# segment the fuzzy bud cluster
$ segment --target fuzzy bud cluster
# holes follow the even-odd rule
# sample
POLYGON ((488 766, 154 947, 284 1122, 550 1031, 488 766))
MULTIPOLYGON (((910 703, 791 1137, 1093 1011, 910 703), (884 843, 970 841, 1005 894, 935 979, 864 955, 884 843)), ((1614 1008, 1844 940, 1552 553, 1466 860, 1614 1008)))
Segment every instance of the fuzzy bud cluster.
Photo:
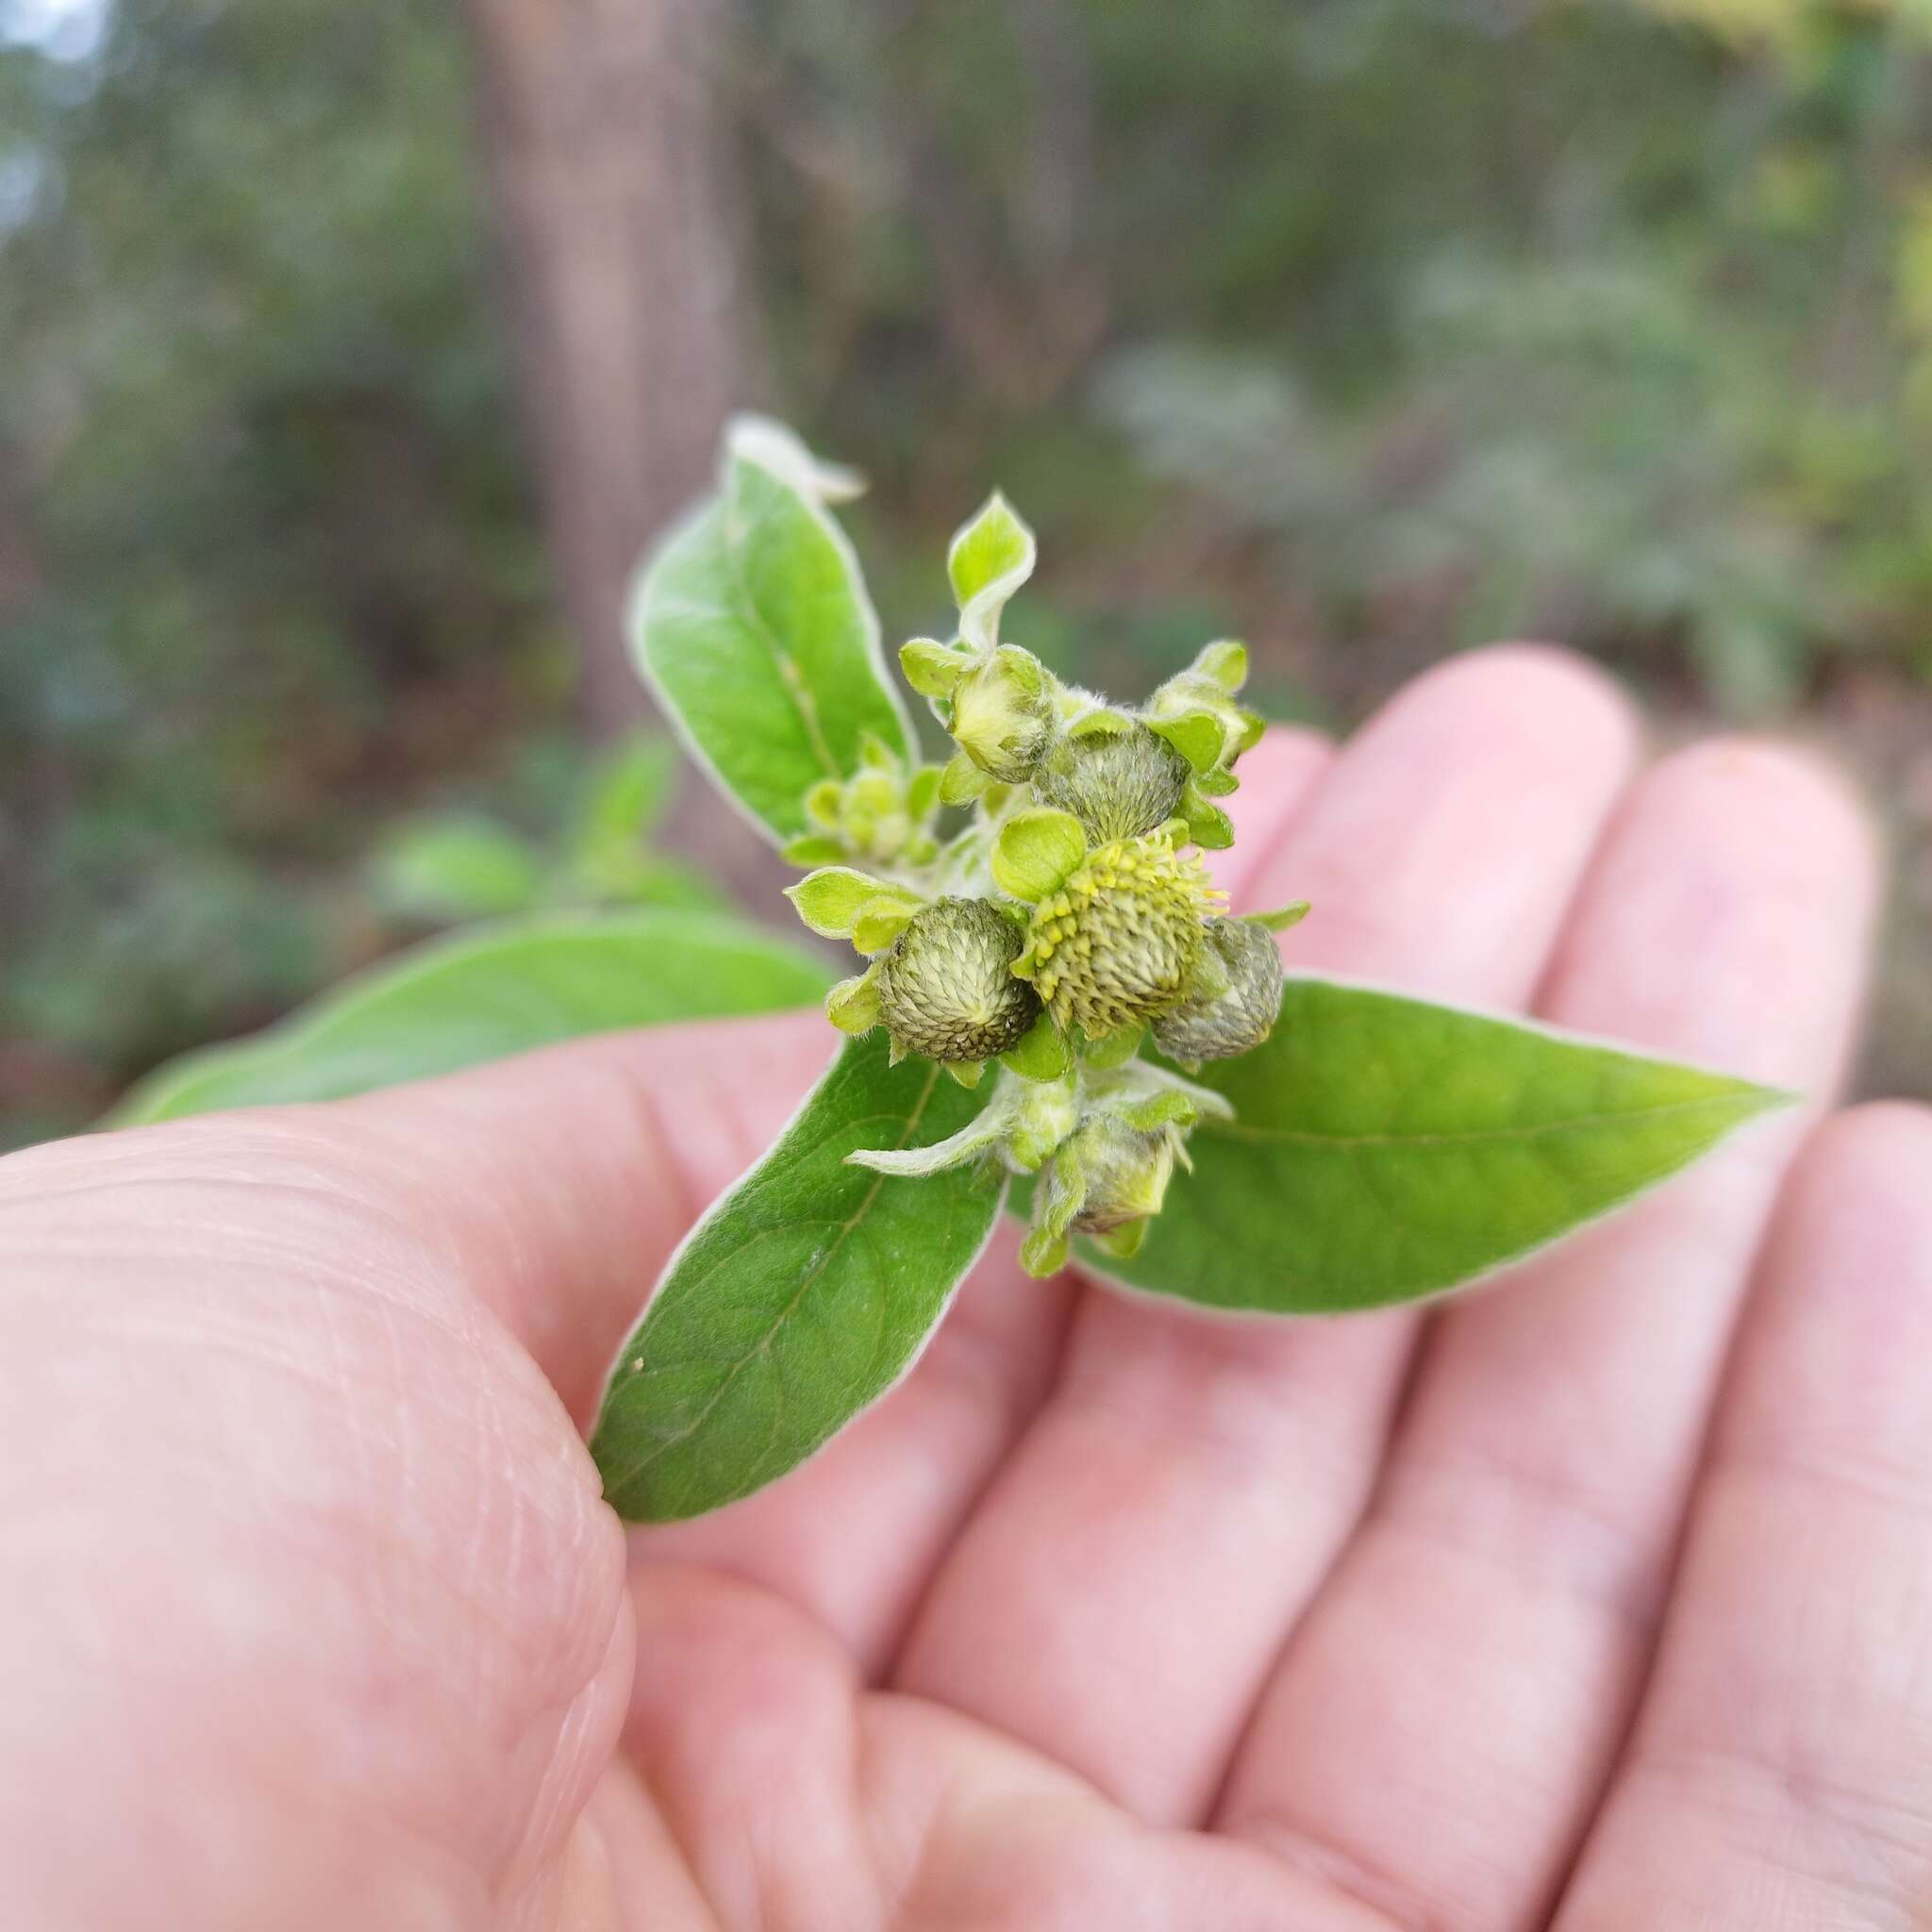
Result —
POLYGON ((1238 787, 1233 764, 1259 735, 1260 720, 1235 701, 1246 671, 1242 646, 1213 643, 1135 710, 1063 684, 1031 653, 998 637, 1004 605, 1032 571, 1032 535, 997 496, 956 537, 947 563, 961 614, 956 640, 915 639, 901 650, 902 670, 958 747, 948 765, 906 769, 885 747, 869 747, 857 774, 815 786, 804 804, 813 828, 788 855, 819 867, 789 892, 813 931, 849 940, 868 963, 827 996, 828 1017, 853 1035, 883 1027, 894 1059, 922 1055, 971 1088, 994 1059, 1000 1074, 972 1124, 939 1145, 850 1156, 886 1174, 915 1175, 971 1161, 1039 1175, 1024 1261, 1037 1274, 1060 1266, 1075 1235, 1122 1258, 1131 1255, 1159 1210, 1194 1124, 1231 1113, 1221 1096, 1136 1055, 1145 1038, 1188 1070, 1264 1042, 1279 1010, 1283 970, 1273 934, 1307 908, 1258 918, 1229 919, 1195 849, 1231 843, 1233 826, 1217 801, 1238 787), (971 822, 947 839, 933 828, 945 806, 970 808, 971 822))
POLYGON ((930 865, 940 849, 932 827, 939 808, 941 767, 922 765, 906 766, 889 747, 868 734, 858 772, 846 780, 827 778, 811 787, 803 799, 805 815, 814 829, 788 845, 784 856, 792 862, 807 865, 852 860, 876 864, 930 865))

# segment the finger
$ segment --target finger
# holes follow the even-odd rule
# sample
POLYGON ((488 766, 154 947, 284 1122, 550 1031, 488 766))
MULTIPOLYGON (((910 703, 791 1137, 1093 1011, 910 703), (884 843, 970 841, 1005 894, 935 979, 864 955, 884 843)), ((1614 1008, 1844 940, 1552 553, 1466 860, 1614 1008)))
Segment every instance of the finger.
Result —
MULTIPOLYGON (((1082 1303, 1059 1386, 970 1525, 915 1625, 896 1679, 1038 1744, 1149 1819, 1191 1820, 1204 1812, 1270 1657, 1361 1507, 1376 1463, 1412 1327, 1400 1315, 1293 1324, 1208 1320, 1092 1291, 1082 1303)), ((1474 656, 1424 679, 1389 707, 1344 752, 1289 836, 1257 867, 1257 899, 1314 898, 1318 910, 1293 937, 1296 962, 1503 1005, 1529 996, 1581 869, 1627 770, 1632 734, 1622 702, 1587 668, 1556 654, 1512 650, 1474 656)))
POLYGON ((16 1588, 0 1590, 0 1869, 46 1904, 21 1924, 325 1926, 458 1922, 539 1880, 617 1732, 632 1665, 621 1534, 599 1497, 596 1474, 555 1393, 447 1261, 416 1236, 408 1208, 336 1132, 325 1108, 182 1123, 35 1150, 0 1164, 0 1538, 16 1588), (113 1857, 103 1857, 101 1819, 113 1819, 113 1857))
MULTIPOLYGON (((1794 1117, 1762 1127, 1669 1190, 1439 1318, 1368 1519, 1291 1642, 1225 1793, 1220 1822, 1304 1864, 1340 1874, 1404 1918, 1454 1931, 1541 1924, 1629 1713, 1720 1365, 1762 1226, 1804 1123, 1794 1117)), ((1635 790, 1587 883, 1541 1008, 1553 1021, 1780 1083, 1828 1089, 1844 1057, 1858 1000, 1875 885, 1868 826, 1835 781, 1783 750, 1725 741, 1668 759, 1635 790)))
MULTIPOLYGON (((1072 1281, 1034 1282, 1017 1268, 1017 1235, 1003 1229, 908 1381, 790 1477, 714 1516, 642 1533, 635 1541, 642 1555, 712 1565, 763 1585, 810 1611, 847 1644, 868 1676, 875 1676, 897 1646, 935 1566, 988 1480, 1052 1386, 1074 1291, 1072 1281)), ((1252 841, 1261 850, 1291 819, 1331 756, 1324 741, 1309 732, 1273 731, 1242 762, 1243 787, 1233 803, 1241 843, 1218 858, 1230 861, 1252 841)), ((1240 870, 1225 869, 1239 890, 1240 870)))
POLYGON ((822 1015, 809 1011, 597 1037, 325 1108, 326 1124, 384 1183, 419 1237, 443 1254, 537 1360, 581 1424, 589 1423, 616 1347, 640 1312, 670 1252, 708 1202, 762 1153, 836 1050, 822 1015))
POLYGON ((1807 1148, 1776 1221, 1693 1509, 1680 1574, 1640 1723, 1557 1920, 1560 1932, 1759 1932, 1759 1928, 1920 1925, 1932 1886, 1932 1114, 1879 1105, 1829 1123, 1807 1148))

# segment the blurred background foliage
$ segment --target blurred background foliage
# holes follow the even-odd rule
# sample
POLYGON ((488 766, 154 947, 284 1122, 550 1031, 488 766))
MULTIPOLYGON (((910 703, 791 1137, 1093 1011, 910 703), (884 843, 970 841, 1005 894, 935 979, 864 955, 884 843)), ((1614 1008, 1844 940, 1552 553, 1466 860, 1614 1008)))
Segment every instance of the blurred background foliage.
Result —
POLYGON ((1633 682, 1671 737, 1729 720, 1795 729, 1857 768, 1897 837, 1901 876, 1868 1084, 1932 1094, 1932 4, 1798 0, 751 0, 545 8, 536 0, 0 0, 0 1145, 81 1124, 159 1057, 266 1021, 352 967, 441 923, 536 906, 703 901, 695 859, 745 882, 741 833, 688 793, 660 831, 674 767, 634 731, 613 618, 621 561, 699 477, 721 395, 763 402, 875 480, 852 521, 891 636, 943 623, 942 541, 996 476, 1043 532, 1044 568, 1011 627, 1061 667, 1131 693, 1215 632, 1249 638, 1263 708, 1343 727, 1427 660, 1500 634, 1567 638, 1633 682))

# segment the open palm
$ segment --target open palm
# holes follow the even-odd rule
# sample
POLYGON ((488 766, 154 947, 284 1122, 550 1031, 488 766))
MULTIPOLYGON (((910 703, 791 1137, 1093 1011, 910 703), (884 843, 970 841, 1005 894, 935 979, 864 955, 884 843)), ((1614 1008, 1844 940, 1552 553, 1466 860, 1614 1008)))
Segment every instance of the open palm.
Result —
MULTIPOLYGON (((613 1345, 682 1226, 767 1140, 832 1048, 810 1018, 590 1042, 391 1094, 62 1144, 0 1164, 0 1920, 10 1927, 515 1926, 697 1932, 1127 1931, 1482 1932, 1910 1925, 1932 1882, 1932 1121, 1902 1107, 1762 1124, 1686 1179, 1484 1292, 1437 1311, 1284 1324, 1214 1319, 1021 1275, 999 1245, 909 1380, 802 1471, 713 1519, 623 1537, 576 1438, 613 1345)), ((1556 654, 1507 649, 1468 658, 1411 687, 1342 752, 1277 735, 1246 765, 1237 899, 1316 901, 1290 961, 1503 1008, 1828 1093, 1853 1027, 1874 886, 1868 832, 1834 785, 1791 753, 1733 741, 1690 749, 1636 776, 1630 720, 1595 675, 1556 654)))

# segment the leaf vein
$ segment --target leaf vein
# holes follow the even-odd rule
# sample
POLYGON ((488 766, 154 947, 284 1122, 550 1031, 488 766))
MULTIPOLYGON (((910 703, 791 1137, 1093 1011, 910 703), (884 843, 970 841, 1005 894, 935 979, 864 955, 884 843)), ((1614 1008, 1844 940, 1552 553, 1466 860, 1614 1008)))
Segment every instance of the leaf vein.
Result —
MULTIPOLYGON (((845 1222, 835 1224, 839 1230, 824 1253, 804 1275, 791 1300, 779 1310, 757 1343, 739 1357, 723 1376, 715 1391, 685 1427, 660 1439, 608 1487, 624 1490, 654 1461, 692 1436, 703 1424, 746 1366, 768 1350, 774 1339, 868 1212, 889 1176, 878 1174, 845 1222)), ((905 1119, 895 1147, 904 1147, 917 1130, 941 1074, 936 1063, 929 1068, 927 1079, 905 1119)), ((695 1292, 741 1250, 741 1242, 692 1283, 687 1292, 695 1292)))

